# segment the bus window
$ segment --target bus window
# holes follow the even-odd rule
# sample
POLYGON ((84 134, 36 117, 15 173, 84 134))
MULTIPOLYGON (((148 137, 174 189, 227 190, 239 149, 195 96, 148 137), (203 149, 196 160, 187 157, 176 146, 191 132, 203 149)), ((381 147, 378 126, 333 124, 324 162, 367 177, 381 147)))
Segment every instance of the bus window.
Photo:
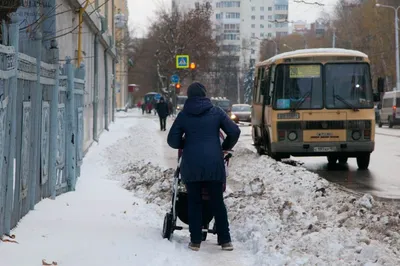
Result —
POLYGON ((350 105, 356 108, 373 108, 374 105, 373 100, 373 94, 370 79, 369 65, 364 63, 345 63, 341 64, 328 64, 325 66, 326 84, 326 108, 334 109, 349 109, 350 105))
POLYGON ((270 70, 271 74, 270 75, 270 83, 269 92, 270 100, 272 103, 272 98, 274 90, 275 73, 276 66, 274 65, 273 65, 270 70))
POLYGON ((273 108, 280 110, 286 110, 297 107, 297 109, 323 109, 323 93, 322 70, 322 64, 304 65, 292 65, 288 64, 286 65, 278 65, 276 68, 274 87, 274 95, 273 108))

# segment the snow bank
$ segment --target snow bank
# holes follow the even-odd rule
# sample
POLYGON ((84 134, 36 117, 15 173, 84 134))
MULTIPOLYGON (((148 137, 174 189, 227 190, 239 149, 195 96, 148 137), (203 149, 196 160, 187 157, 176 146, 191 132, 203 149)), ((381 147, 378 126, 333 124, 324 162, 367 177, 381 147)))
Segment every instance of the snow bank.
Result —
MULTIPOLYGON (((242 243, 256 256, 256 265, 400 265, 399 253, 400 236, 397 232, 400 228, 398 206, 394 203, 387 204, 374 201, 370 195, 365 195, 359 198, 344 191, 313 173, 302 168, 275 161, 265 156, 260 157, 247 147, 239 145, 236 149, 230 168, 230 175, 225 199, 228 210, 234 241, 242 243)), ((124 168, 120 168, 119 172, 125 180, 124 186, 150 203, 155 203, 167 210, 170 206, 171 188, 174 169, 166 169, 153 164, 136 161, 124 168)))

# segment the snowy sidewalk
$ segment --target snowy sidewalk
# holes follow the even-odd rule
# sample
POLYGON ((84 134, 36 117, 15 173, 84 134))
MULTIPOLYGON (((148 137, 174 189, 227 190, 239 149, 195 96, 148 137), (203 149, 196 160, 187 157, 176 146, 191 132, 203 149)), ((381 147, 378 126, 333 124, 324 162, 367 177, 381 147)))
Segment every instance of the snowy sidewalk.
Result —
POLYGON ((27 266, 42 265, 42 259, 50 263, 54 260, 60 266, 120 266, 207 265, 218 265, 241 266, 250 264, 241 260, 238 253, 223 253, 218 246, 211 244, 196 253, 187 249, 188 237, 183 237, 171 242, 162 239, 161 233, 164 211, 154 204, 146 204, 143 200, 133 197, 132 193, 122 188, 119 176, 113 176, 115 181, 108 179, 113 170, 123 167, 130 161, 146 159, 157 165, 168 165, 164 159, 163 140, 160 136, 158 125, 154 119, 138 117, 134 110, 126 114, 119 114, 117 122, 110 127, 110 131, 102 134, 99 145, 94 144, 84 159, 81 176, 78 182, 76 191, 59 196, 55 201, 46 199, 39 203, 33 211, 23 218, 14 232, 18 244, 0 242, 0 266, 27 266))

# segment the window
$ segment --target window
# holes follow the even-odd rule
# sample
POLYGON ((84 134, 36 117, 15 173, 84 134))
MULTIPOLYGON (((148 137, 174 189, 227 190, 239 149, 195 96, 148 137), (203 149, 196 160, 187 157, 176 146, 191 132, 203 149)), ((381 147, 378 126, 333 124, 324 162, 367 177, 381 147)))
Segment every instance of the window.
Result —
POLYGON ((254 15, 250 17, 252 18, 250 19, 255 20, 255 16, 254 15))
POLYGON ((239 40, 240 38, 238 34, 224 34, 224 40, 239 40))
POLYGON ((272 37, 272 33, 268 33, 268 37, 272 37))
POLYGON ((260 28, 264 28, 264 25, 262 24, 260 24, 260 28))
POLYGON ((255 7, 251 7, 251 11, 255 11, 256 8, 255 7))
POLYGON ((225 18, 230 19, 239 19, 240 17, 240 13, 236 12, 229 12, 225 13, 225 18))
POLYGON ((275 17, 275 20, 287 20, 288 19, 288 15, 286 14, 277 14, 273 17, 275 17))
POLYGON ((268 20, 272 20, 273 19, 272 15, 269 15, 268 18, 268 20))
POLYGON ((260 7, 260 11, 264 11, 264 7, 260 7))
POLYGON ((224 33, 239 33, 240 31, 240 24, 224 24, 224 33))
POLYGON ((384 99, 383 102, 383 108, 392 108, 393 103, 393 99, 391 98, 386 98, 388 99, 384 99))
POLYGON ((268 7, 268 11, 272 11, 272 7, 268 7))
POLYGON ((255 28, 255 24, 253 24, 252 23, 251 28, 255 28))
POLYGON ((233 105, 232 108, 232 112, 251 112, 251 106, 249 105, 233 105))
POLYGON ((223 15, 223 13, 218 13, 220 14, 216 14, 216 19, 218 20, 222 19, 223 15))
POLYGON ((255 33, 251 33, 253 34, 250 36, 255 37, 255 33))
POLYGON ((275 5, 275 10, 288 10, 288 5, 275 5))
POLYGON ((255 46, 255 42, 253 40, 251 43, 251 46, 255 46))
POLYGON ((217 8, 232 7, 240 7, 240 1, 220 1, 222 2, 217 2, 216 5, 217 8))
POLYGON ((276 80, 274 84, 275 89, 274 92, 274 104, 273 102, 274 109, 283 110, 287 110, 292 108, 305 109, 323 109, 323 92, 322 69, 322 64, 304 65, 295 65, 283 64, 276 67, 276 80))
POLYGON ((326 93, 326 108, 331 109, 371 108, 374 107, 372 89, 370 81, 370 69, 368 64, 362 63, 349 63, 331 64, 325 64, 325 73, 326 79, 325 83, 326 93))
POLYGON ((261 15, 260 18, 260 20, 264 20, 264 15, 261 15))
POLYGON ((263 38, 264 38, 265 34, 264 36, 264 33, 260 33, 260 37, 263 38))
POLYGON ((255 50, 253 49, 251 49, 251 54, 255 54, 255 50))
POLYGON ((272 24, 268 24, 268 28, 272 28, 272 24))

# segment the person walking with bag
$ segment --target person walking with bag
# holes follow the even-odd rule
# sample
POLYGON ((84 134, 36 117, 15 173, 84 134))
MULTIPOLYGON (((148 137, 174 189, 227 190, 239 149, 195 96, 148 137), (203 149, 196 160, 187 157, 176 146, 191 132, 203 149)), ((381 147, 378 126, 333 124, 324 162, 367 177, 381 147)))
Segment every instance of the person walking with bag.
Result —
POLYGON ((185 103, 183 110, 178 115, 170 129, 167 141, 170 147, 177 149, 183 149, 181 168, 181 175, 183 180, 186 185, 188 196, 188 208, 190 239, 189 248, 196 251, 200 249, 202 238, 202 189, 206 188, 211 201, 210 204, 215 218, 218 240, 223 250, 233 250, 229 228, 227 213, 223 198, 223 186, 226 181, 226 176, 223 151, 231 150, 237 142, 241 132, 239 128, 227 115, 221 108, 213 106, 209 98, 206 97, 206 88, 200 82, 194 82, 188 87, 187 94, 188 98, 185 103), (221 146, 220 140, 220 128, 227 135, 221 146))
POLYGON ((163 97, 162 96, 156 106, 156 110, 158 114, 160 121, 160 130, 162 131, 166 131, 166 120, 169 114, 169 110, 168 105, 165 101, 163 97))

